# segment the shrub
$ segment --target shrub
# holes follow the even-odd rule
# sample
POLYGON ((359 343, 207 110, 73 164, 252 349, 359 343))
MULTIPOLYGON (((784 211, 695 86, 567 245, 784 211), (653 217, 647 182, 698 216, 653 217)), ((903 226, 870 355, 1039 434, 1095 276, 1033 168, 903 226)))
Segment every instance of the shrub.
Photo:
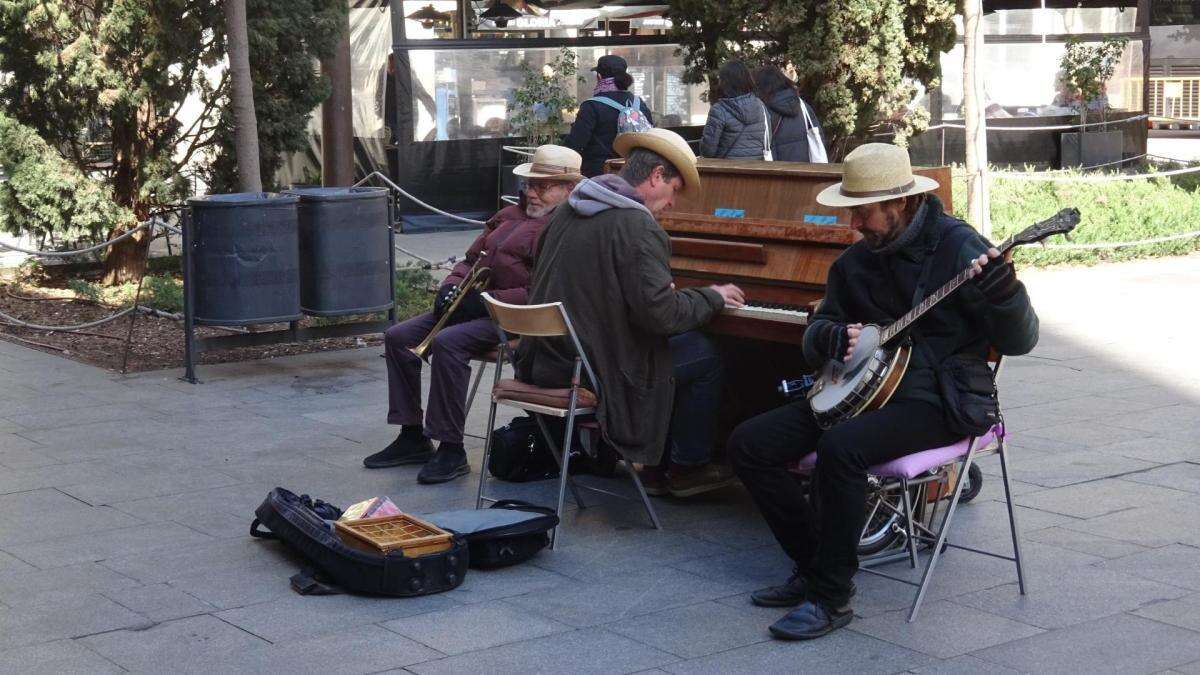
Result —
POLYGON ((184 310, 184 297, 182 281, 170 276, 148 275, 143 279, 142 298, 141 304, 167 312, 178 313, 184 310))
POLYGON ((429 270, 411 266, 402 266, 396 268, 395 277, 395 296, 397 321, 403 320, 430 310, 435 292, 434 280, 429 270))
POLYGON ((83 299, 96 303, 102 302, 102 288, 97 284, 81 279, 72 279, 67 282, 68 289, 74 292, 77 297, 83 299))
MULTIPOLYGON (((1051 216, 1063 208, 1074 206, 1080 209, 1083 218, 1072 235, 1072 243, 1119 243, 1166 236, 1195 230, 1200 222, 1200 199, 1191 191, 1167 178, 1102 182, 1065 181, 1061 182, 994 180, 990 188, 990 203, 993 228, 992 239, 997 242, 1037 221, 1051 216)), ((1158 256, 1185 254, 1200 249, 1200 237, 1115 249, 1087 250, 1059 250, 1034 246, 1023 247, 1015 254, 1018 261, 1037 266, 1066 263, 1086 264, 1158 256)), ((966 204, 965 181, 956 180, 953 187, 956 216, 965 217, 966 204)), ((1060 237, 1046 243, 1068 243, 1060 237)), ((1081 175, 1075 172, 1062 172, 1064 177, 1081 175)))

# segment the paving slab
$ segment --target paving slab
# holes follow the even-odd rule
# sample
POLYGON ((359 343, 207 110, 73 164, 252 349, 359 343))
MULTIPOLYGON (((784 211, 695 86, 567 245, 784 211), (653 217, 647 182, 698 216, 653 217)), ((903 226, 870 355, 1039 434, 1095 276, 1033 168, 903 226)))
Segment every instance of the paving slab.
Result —
POLYGON ((454 655, 574 630, 571 626, 498 602, 457 607, 394 620, 381 624, 386 629, 421 643, 447 655, 454 655))
POLYGON ((143 628, 150 626, 151 622, 141 615, 131 611, 107 598, 93 594, 84 594, 44 601, 35 606, 24 606, 16 608, 0 608, 0 650, 134 627, 143 628))
POLYGON ((210 604, 166 584, 153 584, 145 586, 107 591, 103 594, 115 602, 156 622, 161 622, 209 613, 218 608, 210 604))
POLYGON ((43 569, 103 560, 138 552, 150 553, 162 549, 185 549, 203 542, 211 541, 212 537, 175 523, 154 523, 107 531, 100 536, 95 533, 88 533, 30 543, 8 545, 7 550, 21 559, 43 569))
POLYGON ((1118 614, 978 651, 974 656, 1024 672, 1050 672, 1135 674, 1156 672, 1192 662, 1200 655, 1200 634, 1128 614, 1118 614))
POLYGON ((1164 487, 1196 494, 1200 493, 1200 463, 1188 462, 1179 462, 1173 464, 1122 476, 1123 480, 1137 483, 1164 487))
POLYGON ((1016 502, 1023 506, 1084 519, 1096 517, 1110 513, 1177 499, 1186 495, 1178 490, 1115 479, 1102 479, 1016 497, 1016 502))
POLYGON ((1200 518, 1200 505, 1195 497, 1189 496, 1179 499, 1106 515, 1087 520, 1077 520, 1063 524, 1066 528, 1118 539, 1153 548, 1179 543, 1200 546, 1200 528, 1195 527, 1200 518))
POLYGON ((964 655, 940 661, 930 665, 914 669, 909 672, 925 675, 1016 675, 1019 671, 996 664, 985 661, 969 655, 964 655))
POLYGON ((491 648, 409 666, 408 670, 420 675, 445 673, 484 672, 494 675, 517 675, 567 672, 579 675, 637 672, 678 660, 674 656, 600 628, 588 628, 491 648))
POLYGON ((1136 615, 1188 629, 1200 633, 1200 592, 1174 600, 1151 604, 1134 611, 1136 615))
POLYGON ((1097 567, 1114 570, 1163 583, 1200 591, 1200 548, 1184 545, 1173 545, 1142 552, 1098 564, 1097 567))
POLYGON ((346 595, 330 596, 301 596, 293 594, 266 602, 220 612, 214 615, 224 621, 271 642, 289 641, 349 630, 355 627, 456 607, 458 603, 443 594, 407 598, 363 597, 346 595))
POLYGON ((924 604, 916 621, 909 624, 907 608, 854 621, 852 625, 853 630, 920 652, 944 659, 963 655, 981 649, 1042 633, 1042 629, 986 612, 942 601, 924 604))
POLYGON ((746 672, 792 674, 797 672, 842 674, 855 673, 867 674, 900 672, 930 664, 935 658, 850 630, 840 630, 818 640, 804 642, 764 641, 711 655, 664 666, 667 671, 680 674, 705 673, 721 674, 746 672))
POLYGON ((0 651, 0 672, 13 673, 21 673, 25 675, 62 675, 66 673, 93 673, 98 674, 121 673, 127 672, 81 644, 68 639, 60 640, 0 651))
POLYGON ((257 652, 265 651, 270 644, 211 615, 204 615, 165 622, 141 630, 119 630, 86 637, 79 641, 110 661, 128 670, 140 672, 231 672, 239 670, 236 664, 257 652))
POLYGON ((734 606, 712 602, 704 602, 645 615, 604 625, 607 629, 681 658, 692 659, 771 639, 766 623, 747 606, 734 606))
MULTIPOLYGON (((1014 479, 1045 487, 1057 487, 1118 476, 1156 468, 1156 464, 1089 447, 1084 449, 1027 458, 1014 463, 1009 475, 1014 479)), ((997 463, 994 467, 984 466, 984 474, 999 476, 999 468, 997 463)), ((1031 433, 1022 437, 1029 442, 1037 442, 1031 433)), ((1099 436, 1108 436, 1108 430, 1095 430, 1099 436)), ((1112 442, 1123 440, 1119 430, 1112 442)), ((1053 426, 1054 434, 1058 435, 1062 428, 1053 426)), ((1136 437, 1141 432, 1128 432, 1136 437)))
POLYGON ((1051 527, 1022 534, 1022 540, 1043 543, 1106 559, 1123 557, 1147 550, 1147 548, 1133 543, 1089 533, 1076 531, 1063 527, 1051 527))

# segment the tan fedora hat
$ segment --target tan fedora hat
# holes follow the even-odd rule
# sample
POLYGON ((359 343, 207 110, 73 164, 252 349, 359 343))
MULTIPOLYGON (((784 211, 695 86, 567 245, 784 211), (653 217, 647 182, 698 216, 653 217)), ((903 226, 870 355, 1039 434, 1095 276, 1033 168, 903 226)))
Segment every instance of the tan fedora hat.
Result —
POLYGON ((614 149, 621 157, 627 157, 630 151, 636 148, 644 148, 659 155, 672 164, 682 177, 684 188, 680 191, 681 195, 692 199, 700 189, 700 178, 696 165, 696 156, 686 141, 677 133, 664 129, 655 128, 645 132, 637 132, 623 133, 617 136, 613 144, 614 149))
POLYGON ((931 178, 913 174, 908 153, 904 148, 884 143, 868 143, 856 148, 845 157, 843 164, 843 181, 824 189, 817 195, 817 202, 825 206, 848 208, 931 191, 938 187, 938 183, 931 178))
POLYGON ((536 148, 529 162, 518 165, 513 171, 514 175, 529 178, 568 181, 575 182, 583 178, 581 173, 582 157, 578 152, 563 146, 547 144, 536 148))

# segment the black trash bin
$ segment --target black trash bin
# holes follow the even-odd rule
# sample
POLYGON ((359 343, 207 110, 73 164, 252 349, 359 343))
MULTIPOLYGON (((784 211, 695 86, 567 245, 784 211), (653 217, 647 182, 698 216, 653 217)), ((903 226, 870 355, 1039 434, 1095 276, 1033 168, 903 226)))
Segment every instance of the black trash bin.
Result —
POLYGON ((335 316, 372 313, 389 309, 393 306, 391 237, 388 222, 389 217, 388 190, 384 188, 360 187, 297 187, 286 192, 299 197, 300 293, 302 312, 316 316, 335 316))
POLYGON ((299 252, 297 210, 298 196, 270 193, 237 193, 199 197, 187 200, 191 209, 191 280, 194 305, 193 314, 195 322, 216 325, 244 325, 298 320, 302 317, 299 288, 299 252))

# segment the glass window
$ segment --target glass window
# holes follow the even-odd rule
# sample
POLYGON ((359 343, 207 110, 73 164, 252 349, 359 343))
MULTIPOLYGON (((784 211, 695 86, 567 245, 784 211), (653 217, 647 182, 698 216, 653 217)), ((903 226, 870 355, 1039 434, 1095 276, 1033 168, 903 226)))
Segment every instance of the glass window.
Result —
MULTIPOLYGON (((510 0, 505 3, 511 11, 509 16, 497 19, 486 19, 481 16, 495 3, 473 2, 474 18, 469 21, 468 38, 552 38, 621 35, 654 35, 664 33, 672 24, 663 15, 668 5, 646 5, 624 6, 618 5, 566 8, 543 7, 527 0, 510 0)), ((448 39, 456 37, 457 5, 456 0, 402 0, 405 18, 406 39, 448 39)))
MULTIPOLYGON (((426 49, 409 51, 413 81, 415 118, 414 141, 452 140, 509 136, 507 119, 514 90, 522 80, 520 62, 527 61, 535 67, 545 66, 559 54, 559 48, 466 49, 446 50, 426 49)), ((707 117, 708 105, 699 98, 705 86, 683 84, 683 60, 675 55, 675 45, 646 45, 623 47, 573 47, 583 80, 576 84, 579 101, 591 97, 596 77, 588 70, 602 54, 618 54, 627 60, 634 82, 630 90, 643 99, 654 114, 657 127, 703 125, 707 117)))
MULTIPOLYGON (((985 44, 981 52, 984 69, 984 86, 988 118, 1076 114, 1079 106, 1062 88, 1060 69, 1056 67, 1065 51, 1064 43, 1014 43, 1010 44, 985 44)), ((1129 41, 1114 75, 1107 85, 1107 101, 1110 108, 1116 110, 1142 110, 1142 45, 1141 41, 1129 41)), ((942 55, 942 112, 944 120, 961 119, 963 86, 962 71, 963 48, 958 44, 953 50, 942 55)))
MULTIPOLYGON (((1136 9, 1132 7, 1079 7, 1070 8, 1043 8, 996 10, 984 15, 984 31, 986 35, 1026 35, 1137 32, 1136 9)), ((960 35, 962 32, 961 17, 956 16, 960 35)))

